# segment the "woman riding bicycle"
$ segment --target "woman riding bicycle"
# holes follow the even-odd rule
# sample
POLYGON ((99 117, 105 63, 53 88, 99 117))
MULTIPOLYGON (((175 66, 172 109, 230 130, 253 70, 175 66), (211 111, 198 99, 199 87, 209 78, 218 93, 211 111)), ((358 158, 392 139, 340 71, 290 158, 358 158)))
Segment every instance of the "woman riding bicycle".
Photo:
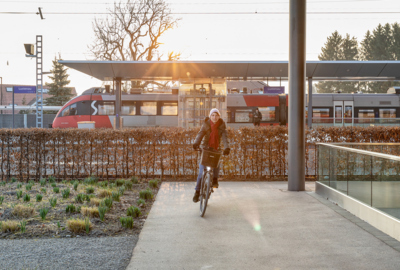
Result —
MULTIPOLYGON (((199 132, 196 137, 193 146, 195 150, 199 150, 200 142, 202 148, 211 148, 215 150, 218 150, 222 137, 222 141, 224 148, 223 155, 229 155, 230 151, 227 135, 226 126, 225 122, 220 118, 220 113, 218 109, 215 108, 210 111, 209 117, 206 117, 199 132)), ((197 183, 195 189, 195 193, 193 199, 195 203, 199 201, 201 179, 203 174, 204 169, 203 165, 199 164, 199 174, 197 179, 197 183)), ((212 185, 214 188, 218 188, 218 183, 219 167, 214 169, 214 176, 212 185)))

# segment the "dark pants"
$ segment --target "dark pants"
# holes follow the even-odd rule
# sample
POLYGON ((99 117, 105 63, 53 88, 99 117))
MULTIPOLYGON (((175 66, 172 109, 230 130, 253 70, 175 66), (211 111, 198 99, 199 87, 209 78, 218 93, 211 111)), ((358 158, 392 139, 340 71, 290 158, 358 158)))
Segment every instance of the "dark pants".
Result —
POLYGON ((255 123, 254 121, 254 126, 260 126, 260 121, 256 121, 255 123))

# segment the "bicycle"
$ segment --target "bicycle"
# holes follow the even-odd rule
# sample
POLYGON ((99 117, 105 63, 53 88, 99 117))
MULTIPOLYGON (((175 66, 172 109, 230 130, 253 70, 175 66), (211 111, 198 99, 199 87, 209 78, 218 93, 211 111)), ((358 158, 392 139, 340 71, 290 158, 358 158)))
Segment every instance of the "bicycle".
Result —
POLYGON ((213 170, 219 166, 220 158, 222 154, 222 151, 210 151, 210 149, 200 149, 196 151, 202 151, 201 158, 201 163, 204 167, 203 175, 201 179, 200 188, 200 197, 199 195, 200 203, 200 216, 203 217, 206 211, 208 201, 213 191, 212 184, 211 182, 213 178, 213 170))

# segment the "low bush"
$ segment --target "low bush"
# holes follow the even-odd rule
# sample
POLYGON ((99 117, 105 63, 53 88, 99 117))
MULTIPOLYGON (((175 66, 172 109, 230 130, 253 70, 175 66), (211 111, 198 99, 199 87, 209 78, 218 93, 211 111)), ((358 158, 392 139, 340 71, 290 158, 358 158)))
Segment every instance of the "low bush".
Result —
POLYGON ((6 232, 14 232, 18 230, 19 229, 18 222, 19 221, 11 220, 6 220, 8 221, 4 221, 0 222, 0 229, 3 233, 6 232))
POLYGON ((108 207, 104 206, 99 206, 98 208, 99 216, 101 221, 104 221, 105 215, 106 211, 107 213, 108 207))
POLYGON ((47 215, 49 211, 49 208, 41 208, 39 211, 40 215, 43 221, 44 220, 45 220, 47 215))
POLYGON ((138 177, 133 176, 132 178, 131 176, 130 182, 131 180, 132 184, 138 184, 139 182, 137 178, 138 177))
POLYGON ((18 180, 14 177, 11 177, 11 182, 14 183, 18 180))
POLYGON ((139 217, 141 214, 141 212, 139 208, 132 206, 130 206, 127 210, 127 216, 129 216, 134 217, 132 218, 139 217))
POLYGON ((103 187, 101 188, 106 188, 108 185, 108 181, 100 181, 102 182, 98 182, 98 186, 103 187))
POLYGON ((41 186, 45 186, 47 184, 47 180, 45 178, 40 180, 40 184, 41 186))
POLYGON ((27 184, 25 187, 27 191, 31 190, 33 185, 31 184, 27 184))
POLYGON ((22 187, 22 184, 20 183, 18 183, 17 186, 18 189, 22 187))
POLYGON ((122 227, 124 227, 128 229, 132 229, 133 227, 133 218, 131 217, 121 217, 120 220, 122 227))
POLYGON ((99 206, 99 205, 101 201, 101 199, 97 198, 91 198, 90 201, 90 205, 95 206, 99 206))
POLYGON ((91 225, 90 221, 86 221, 86 222, 84 221, 89 219, 82 220, 84 219, 72 219, 67 221, 67 227, 71 232, 78 233, 85 232, 87 229, 88 226, 89 230, 92 229, 92 225, 91 225))
POLYGON ((112 195, 112 191, 108 189, 100 189, 98 192, 98 196, 99 198, 103 198, 110 197, 112 195))
POLYGON ((51 183, 51 187, 55 188, 56 187, 56 183, 51 183))
POLYGON ((41 192, 45 194, 47 194, 47 189, 45 188, 41 188, 41 192))
POLYGON ((54 176, 50 176, 49 179, 50 184, 51 183, 55 183, 55 179, 56 180, 54 176))
POLYGON ((76 207, 72 204, 68 205, 67 205, 66 209, 66 213, 72 213, 76 212, 76 207))
POLYGON ((139 192, 139 197, 143 199, 148 200, 153 198, 153 194, 151 190, 149 189, 145 189, 147 190, 143 190, 139 192))
POLYGON ((89 194, 93 194, 95 189, 93 189, 95 188, 91 186, 86 188, 86 193, 89 194))
POLYGON ((42 201, 43 195, 41 194, 37 194, 36 197, 36 202, 41 202, 42 201))
POLYGON ((68 187, 66 190, 65 188, 62 192, 62 197, 66 199, 67 197, 68 199, 70 194, 70 190, 68 187))
POLYGON ((157 179, 152 179, 154 180, 150 180, 149 183, 149 187, 152 188, 157 188, 159 184, 159 180, 157 179))
POLYGON ((34 215, 35 213, 35 211, 33 207, 22 205, 15 205, 12 211, 13 214, 19 217, 28 218, 34 215))
POLYGON ((24 202, 29 202, 30 200, 30 195, 28 194, 24 194, 23 199, 24 202))
POLYGON ((120 200, 120 193, 118 192, 112 192, 112 200, 115 201, 119 202, 120 200))
POLYGON ((20 199, 22 196, 22 191, 20 190, 16 192, 17 199, 20 199))
POLYGON ((74 190, 77 191, 79 184, 78 180, 77 182, 76 180, 73 185, 74 190))
POLYGON ((53 192, 58 193, 59 193, 59 187, 54 187, 53 190, 53 192))
POLYGON ((20 221, 20 222, 18 226, 21 231, 21 233, 25 233, 26 229, 26 224, 28 223, 24 220, 20 221))
POLYGON ((132 190, 133 185, 131 181, 125 181, 124 185, 127 190, 132 190))
POLYGON ((119 187, 118 192, 121 196, 123 196, 125 192, 125 188, 126 187, 123 186, 119 187))
POLYGON ((57 199, 55 196, 53 199, 52 197, 49 201, 51 206, 54 207, 57 205, 57 199))
POLYGON ((104 199, 100 202, 100 206, 105 206, 109 209, 111 209, 113 203, 113 199, 110 197, 108 197, 104 199))
POLYGON ((76 203, 83 203, 85 197, 84 194, 79 193, 79 194, 76 195, 75 200, 76 203))
POLYGON ((145 204, 145 200, 143 199, 138 199, 137 201, 137 205, 143 207, 145 204))
POLYGON ((117 179, 116 182, 117 187, 123 186, 125 182, 123 179, 117 179))
POLYGON ((0 204, 1 206, 4 200, 4 196, 0 196, 0 204))
POLYGON ((92 207, 81 207, 81 214, 85 216, 92 217, 99 217, 99 212, 98 208, 92 207))
POLYGON ((85 185, 95 185, 98 181, 98 177, 96 177, 92 175, 92 176, 85 178, 83 182, 84 182, 85 185))

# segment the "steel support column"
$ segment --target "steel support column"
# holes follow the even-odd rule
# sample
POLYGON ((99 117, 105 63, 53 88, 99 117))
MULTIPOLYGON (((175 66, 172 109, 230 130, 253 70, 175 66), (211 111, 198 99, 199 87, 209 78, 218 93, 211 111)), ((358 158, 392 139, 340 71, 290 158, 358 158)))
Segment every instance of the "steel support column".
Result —
POLYGON ((305 110, 304 106, 305 96, 306 41, 306 0, 290 0, 289 29, 289 108, 288 131, 289 135, 288 152, 288 191, 305 191, 305 110))
POLYGON ((115 96, 116 94, 115 103, 115 118, 116 116, 115 123, 115 129, 120 129, 120 120, 121 102, 121 82, 121 78, 117 77, 118 78, 115 78, 116 87, 115 96))
POLYGON ((308 126, 311 130, 312 126, 312 77, 309 77, 308 80, 308 126))

